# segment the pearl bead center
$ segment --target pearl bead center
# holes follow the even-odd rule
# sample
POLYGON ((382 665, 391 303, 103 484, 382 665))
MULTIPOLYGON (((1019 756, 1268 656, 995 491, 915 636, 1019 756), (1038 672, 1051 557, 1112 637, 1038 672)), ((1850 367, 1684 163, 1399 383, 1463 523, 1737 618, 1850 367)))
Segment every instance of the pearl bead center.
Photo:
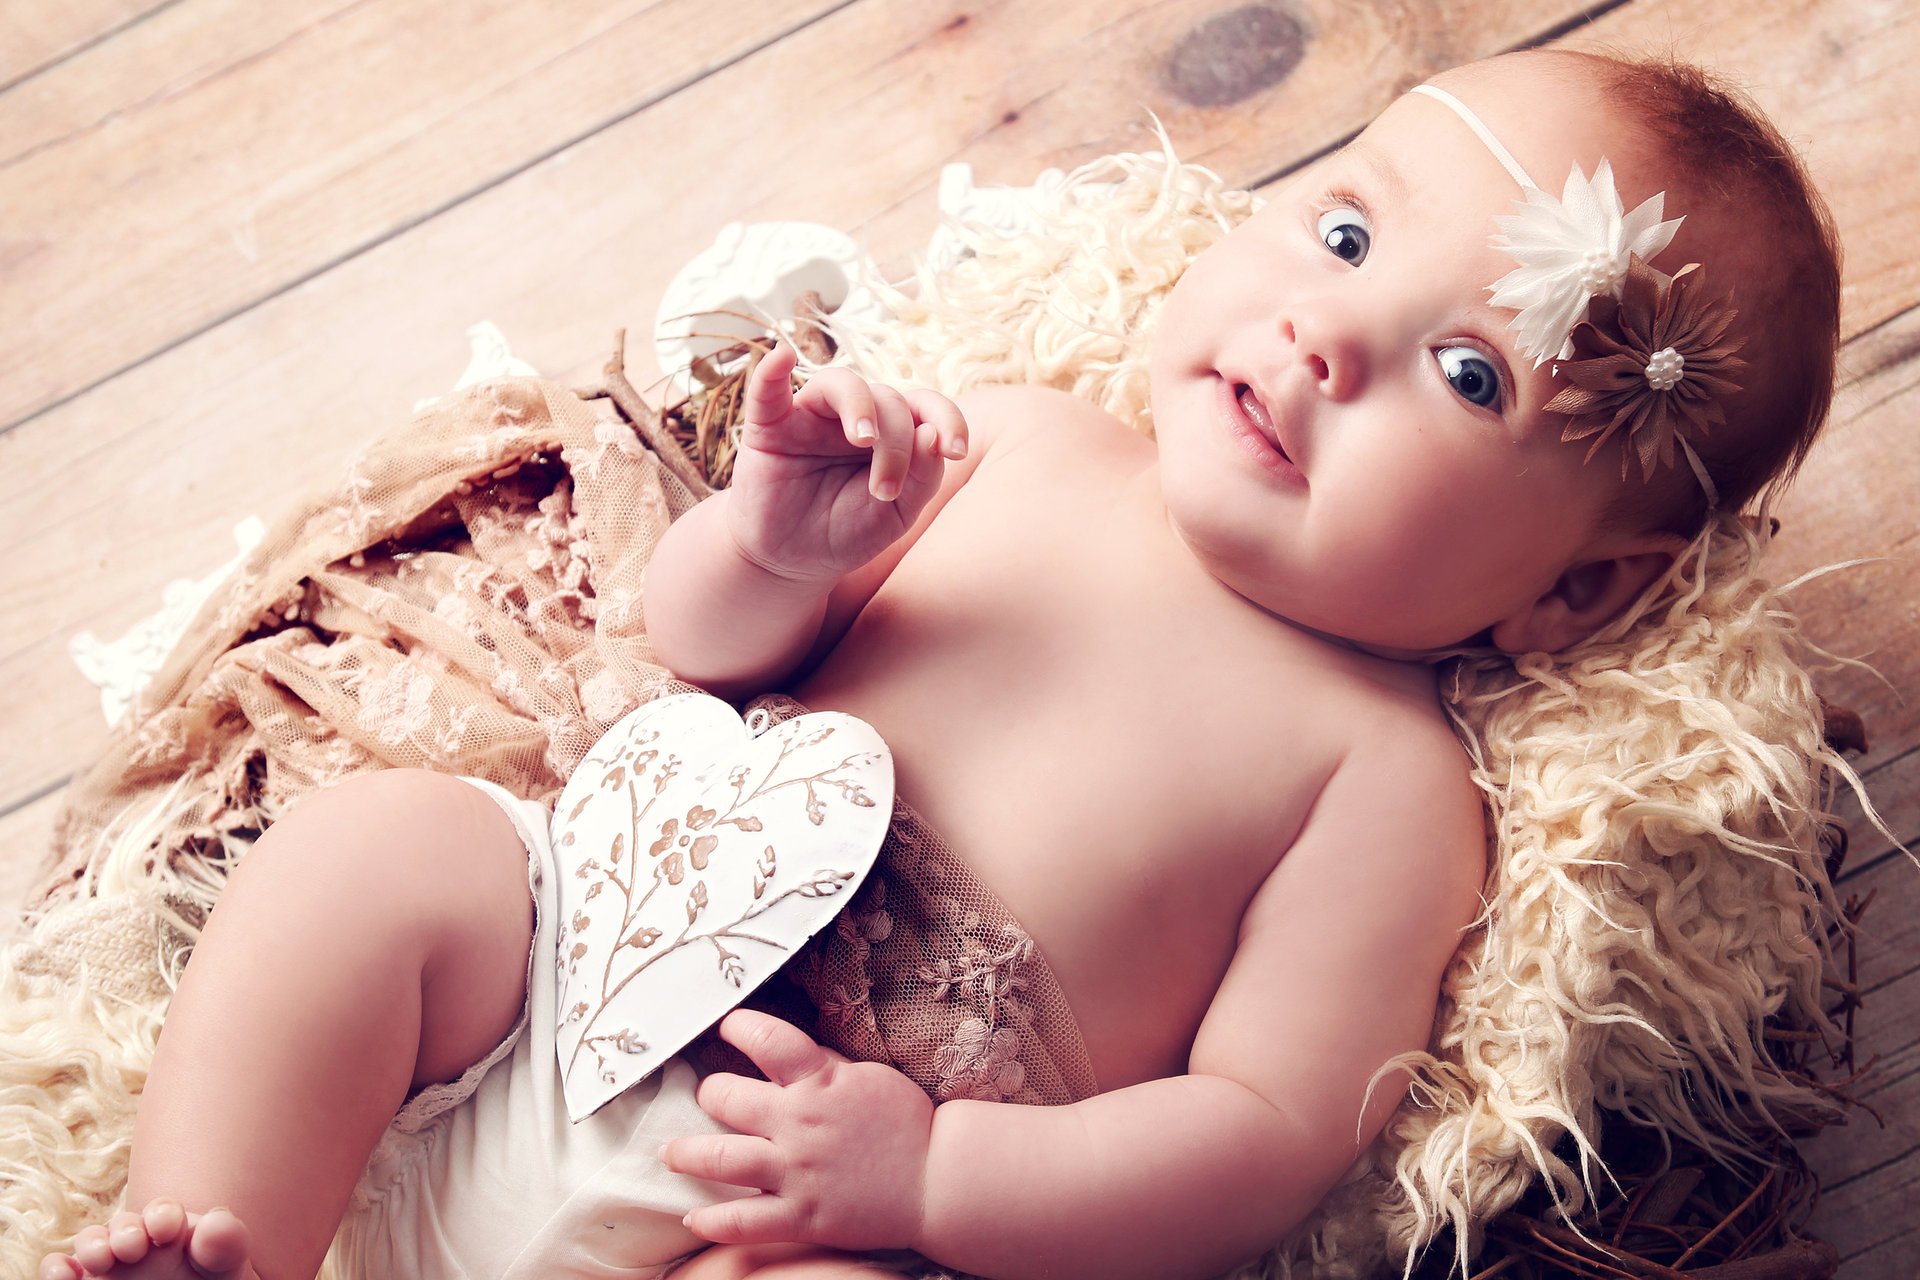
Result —
POLYGON ((1653 354, 1645 368, 1645 377, 1651 388, 1658 391, 1667 391, 1679 383, 1684 375, 1684 358, 1672 346, 1653 354))

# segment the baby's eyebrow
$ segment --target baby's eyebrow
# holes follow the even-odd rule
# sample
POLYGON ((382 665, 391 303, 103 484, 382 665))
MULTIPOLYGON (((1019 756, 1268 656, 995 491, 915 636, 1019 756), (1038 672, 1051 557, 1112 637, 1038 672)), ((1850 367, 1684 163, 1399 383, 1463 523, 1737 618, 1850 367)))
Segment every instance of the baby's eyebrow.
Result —
POLYGON ((1353 157, 1361 162, 1369 171, 1377 183, 1396 201, 1405 200, 1408 194, 1408 186, 1403 176, 1387 157, 1376 149, 1356 141, 1348 149, 1353 157))

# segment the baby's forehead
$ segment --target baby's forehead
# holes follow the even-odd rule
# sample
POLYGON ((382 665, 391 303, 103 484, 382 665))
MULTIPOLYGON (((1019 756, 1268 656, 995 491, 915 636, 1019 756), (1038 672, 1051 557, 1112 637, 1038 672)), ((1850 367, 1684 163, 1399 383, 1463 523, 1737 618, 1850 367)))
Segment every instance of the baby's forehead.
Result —
POLYGON ((1511 184, 1516 166, 1534 186, 1558 196, 1575 166, 1589 174, 1606 159, 1629 205, 1672 186, 1679 173, 1631 103, 1620 101, 1591 58, 1565 51, 1531 51, 1488 59, 1445 72, 1393 101, 1362 134, 1379 147, 1400 153, 1464 147, 1481 153, 1480 163, 1485 173, 1506 173, 1511 184), (1496 157, 1498 151, 1507 152, 1511 166, 1496 157))

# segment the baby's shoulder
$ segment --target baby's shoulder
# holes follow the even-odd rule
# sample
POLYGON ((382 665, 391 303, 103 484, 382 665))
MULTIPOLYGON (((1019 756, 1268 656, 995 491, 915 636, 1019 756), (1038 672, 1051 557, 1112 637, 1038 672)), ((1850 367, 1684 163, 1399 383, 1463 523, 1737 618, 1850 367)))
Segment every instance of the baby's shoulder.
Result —
POLYGON ((1433 683, 1416 677, 1402 684, 1370 684, 1349 690, 1344 757, 1349 766, 1372 772, 1392 772, 1405 777, 1422 779, 1426 784, 1475 794, 1470 778, 1471 761, 1450 720, 1433 683))
POLYGON ((1453 847, 1474 877, 1484 853, 1485 817, 1483 798, 1473 778, 1473 762, 1436 700, 1376 695, 1357 698, 1353 714, 1345 726, 1340 760, 1315 806, 1352 833, 1367 832, 1364 844, 1386 851, 1453 847))

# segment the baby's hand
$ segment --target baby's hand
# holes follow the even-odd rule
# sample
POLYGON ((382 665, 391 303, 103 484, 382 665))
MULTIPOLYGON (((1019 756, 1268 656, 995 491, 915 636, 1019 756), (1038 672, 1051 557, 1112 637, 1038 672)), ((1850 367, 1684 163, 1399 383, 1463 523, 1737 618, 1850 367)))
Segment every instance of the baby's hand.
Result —
POLYGON ((798 582, 828 586, 868 562, 905 533, 940 486, 945 460, 966 456, 966 425, 957 407, 938 393, 871 384, 847 368, 822 369, 795 395, 789 381, 798 356, 784 339, 756 365, 747 382, 743 425, 726 504, 727 525, 743 554, 772 573, 798 582))
POLYGON ((743 1051, 768 1077, 769 1083, 721 1073, 706 1078, 696 1095, 701 1108, 736 1134, 678 1138, 662 1147, 661 1159, 675 1171, 732 1185, 760 1188, 763 1194, 696 1209, 685 1220, 691 1231, 715 1243, 805 1242, 852 1250, 912 1247, 921 1227, 924 1177, 933 1117, 933 1104, 914 1082, 886 1065, 853 1062, 822 1047, 795 1026, 756 1011, 736 1010, 720 1023, 720 1036, 743 1051))

